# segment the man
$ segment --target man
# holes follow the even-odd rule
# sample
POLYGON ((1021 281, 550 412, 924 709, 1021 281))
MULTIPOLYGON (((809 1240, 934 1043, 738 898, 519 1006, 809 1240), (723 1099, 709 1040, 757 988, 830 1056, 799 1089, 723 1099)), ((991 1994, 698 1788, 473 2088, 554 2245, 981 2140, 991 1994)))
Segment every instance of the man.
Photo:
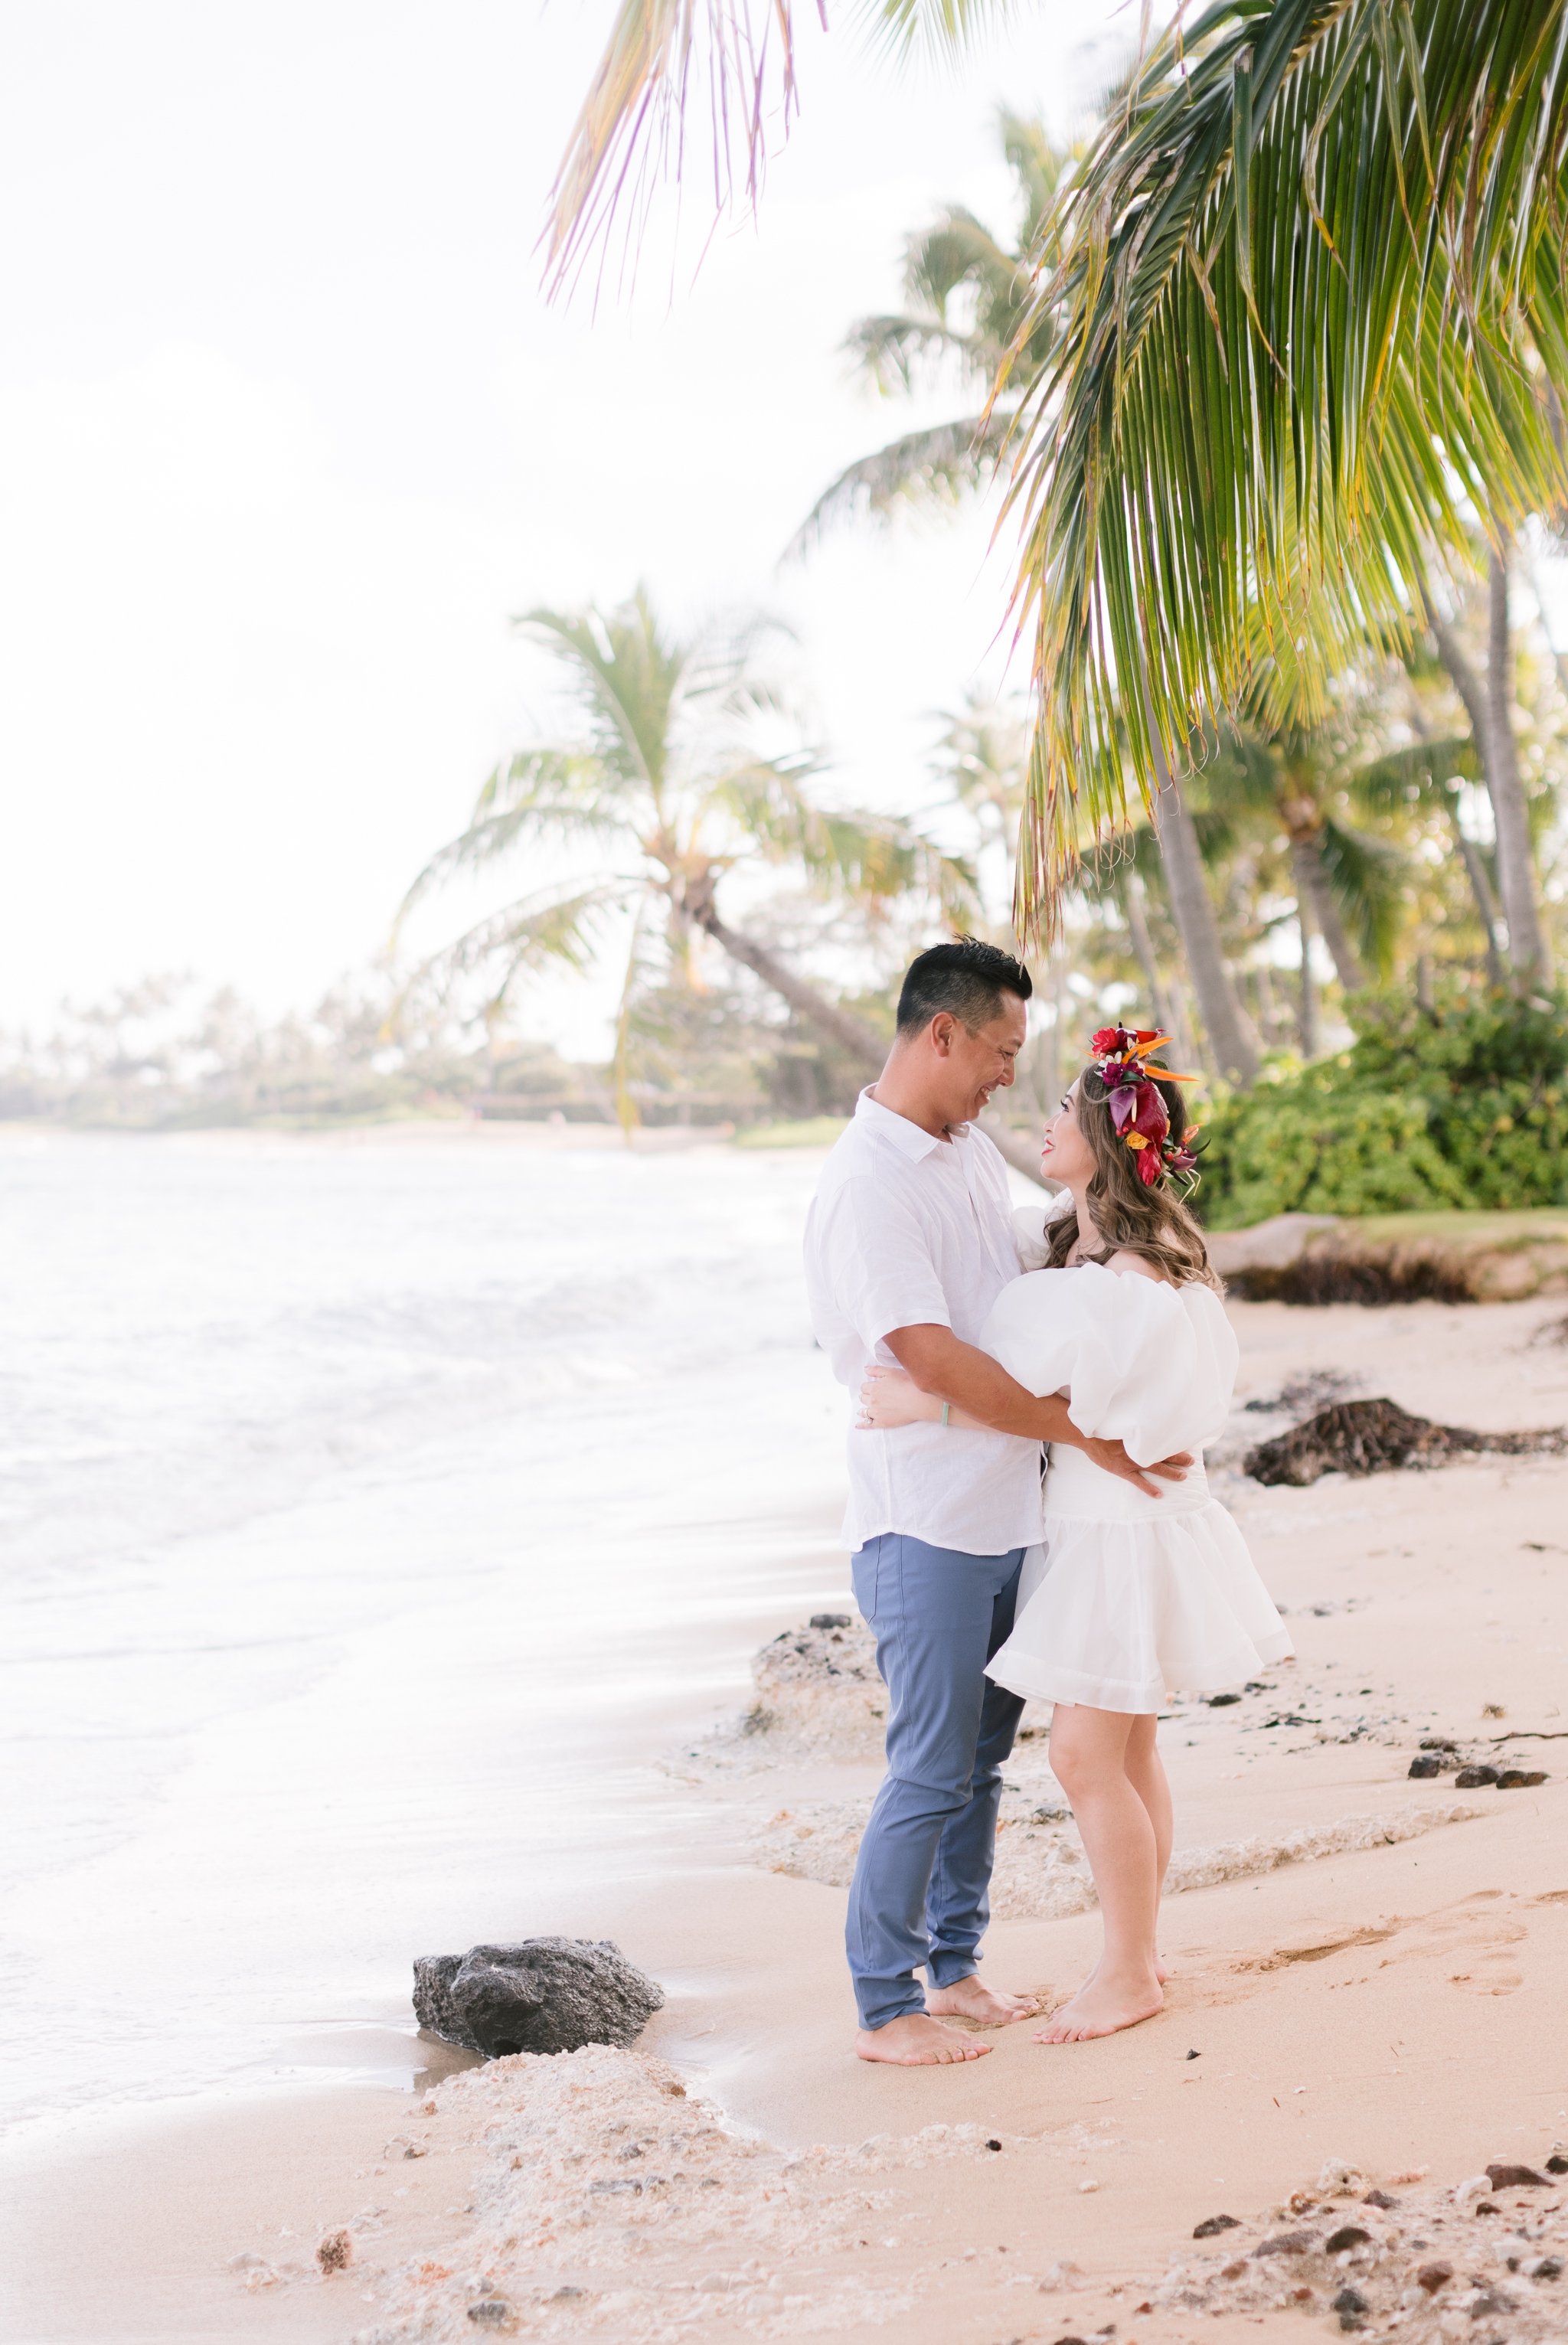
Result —
MULTIPOLYGON (((850 1433, 847 1526, 857 1602, 878 1639, 878 1663, 889 1690, 888 1770, 867 1825, 850 1892, 846 1942, 860 2022, 859 2056, 900 2065, 942 2064, 977 2058, 991 2047, 942 2023, 945 2015, 1001 2025, 1030 2015, 1029 2001, 983 1986, 976 1971, 988 1909, 1002 1765, 1011 1749, 1023 1703, 984 1678, 985 1664, 1011 1632, 1023 1554, 1041 1536, 1041 1443, 1070 1442, 1147 1490, 1156 1487, 1115 1443, 1084 1439, 1071 1424, 1064 1399, 1031 1396, 974 1341, 997 1294, 1020 1271, 1003 1156, 974 1123, 995 1090, 1012 1085, 1033 983, 1023 965, 995 947, 968 937, 920 954, 905 975, 888 1063, 827 1160, 807 1223, 806 1270, 814 1328, 840 1381, 856 1394, 871 1362, 897 1362, 922 1389, 957 1406, 991 1431, 922 1423, 891 1431, 850 1433)), ((1185 1457, 1148 1470, 1178 1481, 1185 1457)))

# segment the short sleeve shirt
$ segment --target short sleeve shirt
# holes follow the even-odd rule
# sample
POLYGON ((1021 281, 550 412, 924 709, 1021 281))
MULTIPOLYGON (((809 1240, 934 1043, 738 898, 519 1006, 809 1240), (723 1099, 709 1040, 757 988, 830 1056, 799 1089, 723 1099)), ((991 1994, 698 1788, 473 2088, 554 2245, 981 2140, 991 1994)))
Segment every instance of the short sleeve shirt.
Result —
MULTIPOLYGON (((873 1100, 867 1091, 824 1165, 807 1223, 804 1261, 813 1327, 840 1384, 856 1394, 871 1364, 896 1365, 884 1338, 902 1326, 937 1324, 973 1345, 998 1294, 1021 1270, 1003 1160, 994 1145, 972 1124, 941 1140, 873 1100)), ((852 1551, 882 1533, 895 1532, 965 1553, 998 1555, 1037 1540, 1042 1528, 1040 1444, 1000 1432, 921 1423, 885 1431, 850 1430, 848 1440, 850 1497, 843 1534, 852 1551)))

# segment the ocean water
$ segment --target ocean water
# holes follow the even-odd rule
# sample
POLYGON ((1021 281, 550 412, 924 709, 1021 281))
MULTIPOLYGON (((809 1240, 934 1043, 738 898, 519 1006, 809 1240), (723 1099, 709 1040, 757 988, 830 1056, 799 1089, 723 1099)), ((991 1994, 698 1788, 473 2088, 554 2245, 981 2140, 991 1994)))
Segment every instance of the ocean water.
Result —
POLYGON ((412 1954, 550 1926, 594 1885, 691 1862, 677 1800, 652 1761, 661 1748, 737 1706, 758 1634, 844 1590, 837 1536, 844 1407, 807 1326, 798 1252, 818 1153, 745 1154, 718 1146, 649 1155, 484 1133, 343 1139, 0 1134, 0 2127, 85 2118, 142 2102, 412 2071, 419 2064, 405 1999, 412 1954))

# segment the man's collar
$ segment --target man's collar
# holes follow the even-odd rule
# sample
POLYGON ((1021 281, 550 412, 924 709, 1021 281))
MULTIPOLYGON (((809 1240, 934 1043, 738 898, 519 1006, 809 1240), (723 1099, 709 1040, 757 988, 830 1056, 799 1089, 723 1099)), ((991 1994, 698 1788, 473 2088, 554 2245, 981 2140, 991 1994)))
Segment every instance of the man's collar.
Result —
MULTIPOLYGON (((890 1141, 912 1161, 922 1161, 931 1152, 943 1144, 941 1139, 871 1097, 871 1087, 865 1088, 857 1098, 856 1121, 865 1121, 871 1129, 890 1141)), ((965 1123, 955 1128, 947 1136, 955 1142, 968 1139, 972 1127, 965 1123)))

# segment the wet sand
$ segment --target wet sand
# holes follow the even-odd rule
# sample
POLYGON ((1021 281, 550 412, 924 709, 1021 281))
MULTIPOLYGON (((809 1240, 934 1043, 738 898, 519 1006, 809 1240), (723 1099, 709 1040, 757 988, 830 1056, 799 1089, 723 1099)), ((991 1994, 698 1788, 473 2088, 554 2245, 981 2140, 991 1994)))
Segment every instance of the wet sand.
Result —
MULTIPOLYGON (((1494 2243, 1530 2263, 1562 2188, 1502 2197, 1495 2217, 1435 2198, 1499 2159, 1539 2167, 1568 2130, 1567 1742, 1520 1741, 1506 1755, 1549 1774, 1540 1790, 1463 1792, 1407 1775, 1422 1736, 1451 1735, 1472 1754, 1507 1732, 1567 1732, 1568 1466, 1522 1458, 1281 1491, 1225 1483, 1301 1653, 1237 1705, 1177 1705, 1161 1732, 1177 1797, 1178 1856, 1228 1850, 1224 1876, 1170 1899, 1164 1935, 1176 1974, 1160 2019, 1103 2044, 1039 2048, 1024 2025, 993 2035, 990 2056, 958 2071, 882 2071, 848 2056, 852 2015, 840 1955, 842 1853, 808 1856, 868 1799, 877 1771, 864 1756, 768 1737, 670 1740, 662 1778, 671 1807, 655 1875, 563 1881, 545 1927, 616 1938, 670 1995, 635 2053, 499 2062, 408 2093, 348 2091, 127 2121, 116 2136, 12 2165, 3 2333, 30 2345, 275 2335, 391 2345, 486 2333, 469 2308, 493 2302, 505 2334, 616 2339, 891 2335, 947 2345, 1093 2337, 1115 2322, 1117 2344, 1292 2327, 1305 2310, 1339 2331, 1320 2241, 1362 2201, 1315 2196, 1326 2161, 1348 2161, 1402 2205, 1370 2215, 1380 2287, 1423 2255, 1410 2243, 1462 2218, 1477 2274, 1494 2243), (1273 1863, 1289 1839, 1385 1819, 1395 1836, 1308 1861, 1273 1863), (1173 2263, 1223 2269, 1227 2241, 1194 2245, 1193 2226, 1221 2211, 1237 2218, 1241 2278, 1168 2279, 1173 2263), (1293 2272, 1251 2254, 1270 2226, 1319 2224, 1293 2272), (312 2249, 339 2226, 354 2242, 349 2269, 323 2279, 312 2249), (1421 1820, 1461 1806, 1480 1812, 1417 1833, 1421 1820)), ((1308 1310, 1238 1304, 1245 1398, 1312 1368, 1337 1367, 1423 1415, 1493 1428, 1568 1421, 1568 1347, 1533 1340, 1560 1305, 1308 1310)), ((1056 1998, 1093 1961, 1095 1914, 1051 1907, 1029 1842, 1032 1809, 1010 1821, 998 1873, 1016 1892, 987 1943, 988 1975, 1056 1998)), ((1418 2290, 1399 2333, 1446 2318, 1477 2340, 1564 2333, 1568 2286, 1507 2276, 1516 2300, 1488 2317, 1418 2290)), ((1020 1802, 1042 1781, 1043 1743, 1019 1749, 1020 1802)))

